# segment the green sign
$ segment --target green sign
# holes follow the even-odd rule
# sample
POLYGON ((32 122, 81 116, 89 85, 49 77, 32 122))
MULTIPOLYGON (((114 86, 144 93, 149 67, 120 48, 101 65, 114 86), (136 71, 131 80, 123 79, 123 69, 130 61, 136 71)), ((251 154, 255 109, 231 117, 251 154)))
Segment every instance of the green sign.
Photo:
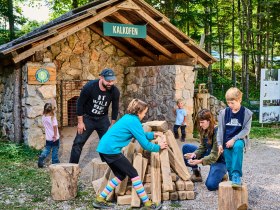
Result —
POLYGON ((110 23, 104 22, 103 25, 103 32, 105 36, 125 37, 138 38, 146 38, 147 34, 147 30, 146 25, 138 25, 126 24, 110 23))
POLYGON ((48 81, 50 77, 50 75, 47 69, 41 68, 37 70, 35 76, 37 81, 41 83, 44 83, 48 81))

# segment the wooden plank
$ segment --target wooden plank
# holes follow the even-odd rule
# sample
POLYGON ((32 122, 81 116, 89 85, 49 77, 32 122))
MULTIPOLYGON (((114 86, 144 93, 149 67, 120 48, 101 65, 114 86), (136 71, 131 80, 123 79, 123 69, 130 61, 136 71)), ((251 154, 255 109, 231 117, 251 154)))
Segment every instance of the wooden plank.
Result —
POLYGON ((192 58, 188 58, 184 59, 174 59, 166 60, 150 61, 140 61, 136 62, 135 66, 150 66, 167 65, 177 65, 194 66, 196 64, 196 60, 192 58))
MULTIPOLYGON (((130 44, 134 46, 134 47, 143 52, 147 56, 151 59, 154 60, 158 60, 158 57, 144 47, 135 40, 137 39, 134 39, 126 37, 122 37, 122 39, 126 41, 130 44)), ((105 19, 103 20, 101 21, 103 22, 107 22, 109 21, 105 19)))
POLYGON ((143 157, 142 160, 142 173, 141 180, 144 180, 144 176, 145 176, 148 163, 148 159, 147 159, 143 157))
POLYGON ((174 35, 171 33, 156 21, 146 13, 142 10, 134 10, 135 12, 145 20, 153 27, 157 30, 164 36, 168 39, 173 43, 185 53, 199 60, 197 61, 204 66, 207 67, 209 66, 209 63, 204 60, 200 57, 180 40, 174 35))
POLYGON ((161 182, 160 165, 160 160, 159 153, 153 152, 151 154, 151 187, 152 201, 157 203, 161 203, 161 182))
POLYGON ((84 28, 94 23, 111 14, 119 10, 118 5, 119 7, 122 3, 119 4, 109 8, 102 11, 98 14, 97 15, 87 19, 78 24, 66 31, 54 37, 49 39, 42 43, 20 54, 14 58, 13 59, 15 63, 17 63, 22 60, 34 54, 36 51, 41 50, 67 37, 84 28))
MULTIPOLYGON (((133 166, 137 171, 140 178, 142 177, 142 154, 138 153, 135 157, 133 161, 133 166)), ((141 205, 140 199, 135 189, 133 187, 132 191, 131 200, 131 207, 140 207, 140 203, 141 205)))
POLYGON ((108 182, 111 172, 111 168, 110 170, 109 166, 105 173, 102 180, 103 180, 101 184, 99 189, 98 190, 97 192, 96 190, 96 194, 99 195, 103 190, 106 186, 108 182))
MULTIPOLYGON (((129 161, 131 163, 132 163, 135 146, 135 145, 136 144, 131 142, 126 148, 124 154, 129 161)), ((126 177, 117 187, 115 191, 117 195, 124 195, 126 191, 128 179, 128 177, 126 177)))
POLYGON ((150 126, 151 127, 153 131, 159 131, 164 132, 168 130, 168 125, 166 121, 161 121, 155 120, 153 121, 149 121, 143 124, 144 125, 150 126))
MULTIPOLYGON (((167 192, 172 191, 173 188, 172 183, 171 170, 169 160, 168 150, 166 149, 160 151, 160 164, 161 168, 162 182, 162 188, 163 192, 167 192)), ((165 136, 161 136, 163 137, 158 137, 163 139, 163 141, 166 141, 165 136)))
POLYGON ((91 180, 93 181, 98 179, 102 177, 106 171, 108 167, 107 163, 105 162, 103 162, 99 159, 101 158, 95 158, 91 160, 92 169, 91 180))
POLYGON ((174 136, 172 131, 171 130, 167 130, 169 131, 165 132, 166 140, 168 144, 169 148, 171 148, 173 152, 176 157, 176 159, 180 161, 181 164, 185 166, 185 168, 186 168, 183 155, 181 149, 180 149, 176 140, 174 136))
POLYGON ((107 36, 103 36, 103 33, 101 29, 94 25, 90 25, 89 28, 93 30, 93 31, 101 36, 115 46, 121 50, 126 54, 133 58, 137 61, 140 61, 141 59, 140 57, 133 53, 124 45, 116 40, 112 38, 107 36))
POLYGON ((168 148, 169 158, 170 163, 171 167, 177 174, 181 179, 185 181, 189 181, 190 179, 190 175, 186 167, 180 163, 178 159, 176 159, 176 157, 170 148, 168 148))
MULTIPOLYGON (((155 40, 148 35, 147 36, 145 39, 145 41, 146 41, 153 46, 164 55, 169 58, 172 58, 172 53, 165 48, 155 40)), ((112 15, 122 23, 127 24, 133 24, 133 23, 117 12, 112 15)))
POLYGON ((56 84, 57 80, 56 79, 56 68, 48 66, 28 66, 28 73, 27 71, 28 79, 28 84, 36 84, 40 85, 44 84, 56 84), (48 81, 44 83, 42 83, 36 80, 36 76, 35 76, 38 69, 39 69, 42 68, 46 69, 49 73, 50 76, 48 81))
MULTIPOLYGON (((34 42, 41 40, 50 36, 57 33, 57 30, 55 29, 61 28, 68 25, 76 22, 83 19, 96 14, 96 10, 118 1, 119 0, 111 0, 99 4, 90 9, 81 11, 80 13, 87 12, 72 19, 67 20, 64 22, 56 24, 43 30, 48 31, 48 33, 36 37, 13 46, 7 49, 2 51, 2 52, 4 55, 9 53, 13 51, 23 47, 34 42)), ((74 15, 78 15, 79 13, 75 13, 77 14, 72 14, 74 15)), ((42 33, 42 31, 39 32, 42 33)), ((33 36, 37 34, 32 35, 33 36)))

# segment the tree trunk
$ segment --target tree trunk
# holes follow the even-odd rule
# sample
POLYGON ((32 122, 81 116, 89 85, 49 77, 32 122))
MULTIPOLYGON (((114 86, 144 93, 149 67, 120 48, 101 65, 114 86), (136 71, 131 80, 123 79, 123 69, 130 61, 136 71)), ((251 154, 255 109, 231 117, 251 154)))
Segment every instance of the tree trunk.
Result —
POLYGON ((14 39, 15 38, 14 23, 13 5, 13 0, 8 0, 8 15, 9 25, 10 37, 10 41, 14 39))
POLYGON ((66 163, 61 163, 57 164, 53 164, 49 166, 51 177, 52 184, 52 188, 51 192, 53 200, 67 200, 75 198, 77 194, 77 185, 80 172, 80 169, 78 164, 66 163))
POLYGON ((72 9, 78 8, 78 0, 73 0, 72 3, 72 9))
POLYGON ((232 59, 231 74, 233 85, 236 86, 235 70, 234 69, 235 58, 234 57, 235 51, 234 46, 235 48, 235 43, 234 36, 235 38, 234 34, 235 32, 234 28, 235 24, 234 25, 235 19, 235 5, 234 0, 232 2, 232 41, 231 39, 232 43, 232 59))

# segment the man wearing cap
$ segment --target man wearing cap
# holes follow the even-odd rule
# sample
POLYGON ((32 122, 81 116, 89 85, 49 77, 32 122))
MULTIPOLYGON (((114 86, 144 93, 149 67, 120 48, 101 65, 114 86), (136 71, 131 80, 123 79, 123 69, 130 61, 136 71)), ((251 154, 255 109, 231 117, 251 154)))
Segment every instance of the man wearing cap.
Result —
POLYGON ((82 149, 87 140, 94 130, 96 130, 100 139, 105 133, 112 124, 114 124, 117 118, 119 109, 119 99, 120 93, 117 87, 114 85, 116 78, 114 71, 111 69, 105 68, 100 74, 100 78, 96 80, 89 81, 83 88, 81 91, 80 96, 77 102, 77 110, 78 120, 77 133, 73 143, 70 160, 70 163, 78 163, 81 155, 82 149), (108 109, 111 103, 112 101, 112 111, 111 124, 108 116, 108 109))

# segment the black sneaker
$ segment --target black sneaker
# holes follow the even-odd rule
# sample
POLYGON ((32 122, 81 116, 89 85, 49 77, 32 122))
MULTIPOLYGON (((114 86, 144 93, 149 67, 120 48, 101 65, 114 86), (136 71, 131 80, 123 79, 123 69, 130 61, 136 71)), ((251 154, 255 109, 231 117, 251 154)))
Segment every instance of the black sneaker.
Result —
POLYGON ((41 157, 39 157, 38 163, 38 167, 41 168, 45 167, 44 166, 43 158, 41 157))
POLYGON ((93 207, 99 209, 107 209, 112 208, 112 204, 111 206, 108 202, 105 201, 107 200, 101 201, 96 200, 98 199, 94 199, 93 203, 93 207))
POLYGON ((157 204, 153 202, 150 206, 145 206, 141 209, 144 210, 158 210, 162 208, 162 204, 157 204))

